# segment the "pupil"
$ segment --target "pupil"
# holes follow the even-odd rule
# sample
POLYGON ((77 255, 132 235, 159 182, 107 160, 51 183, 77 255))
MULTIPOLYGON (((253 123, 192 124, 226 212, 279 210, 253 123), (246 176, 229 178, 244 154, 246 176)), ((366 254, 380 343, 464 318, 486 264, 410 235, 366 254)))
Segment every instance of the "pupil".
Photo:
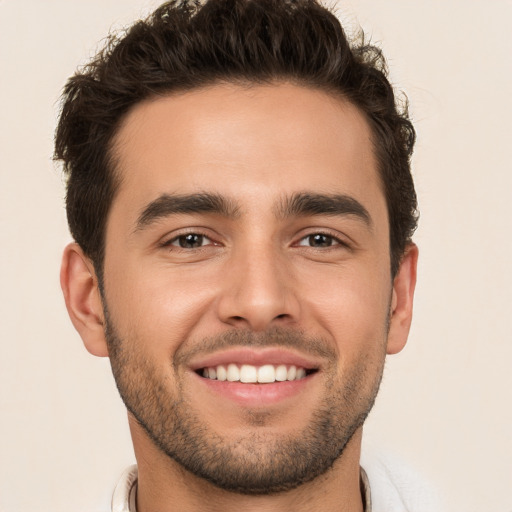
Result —
POLYGON ((319 247, 327 247, 332 245, 332 240, 329 236, 321 234, 316 234, 309 237, 309 241, 312 246, 319 247))
POLYGON ((179 243, 180 247, 185 248, 194 248, 199 247, 201 246, 203 241, 203 236, 202 235, 194 234, 188 234, 179 238, 179 243))

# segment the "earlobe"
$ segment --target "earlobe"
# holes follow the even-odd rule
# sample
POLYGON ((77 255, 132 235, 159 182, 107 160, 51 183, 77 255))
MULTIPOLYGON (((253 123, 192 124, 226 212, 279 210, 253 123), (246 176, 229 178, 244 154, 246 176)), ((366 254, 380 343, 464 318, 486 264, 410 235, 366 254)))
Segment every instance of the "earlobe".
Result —
POLYGON ((104 331, 104 321, 103 308, 97 278, 91 261, 83 252, 79 245, 75 243, 71 243, 65 248, 62 261, 60 277, 61 286, 69 316, 75 328, 80 335, 88 351, 94 355, 102 357, 109 356, 104 331))
POLYGON ((409 332, 412 319, 414 293, 416 282, 418 253, 418 249, 416 245, 411 243, 407 247, 396 275, 394 279, 390 312, 390 322, 388 338, 387 353, 392 354, 396 353, 402 350, 406 343, 409 332))

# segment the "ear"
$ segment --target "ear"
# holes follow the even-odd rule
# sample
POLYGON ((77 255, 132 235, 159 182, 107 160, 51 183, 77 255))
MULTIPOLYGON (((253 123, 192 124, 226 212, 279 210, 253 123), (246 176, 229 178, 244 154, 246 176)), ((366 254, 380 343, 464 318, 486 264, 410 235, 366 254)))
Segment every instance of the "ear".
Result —
POLYGON ((402 259, 393 283, 390 317, 390 322, 388 338, 387 353, 392 354, 399 352, 403 349, 406 343, 409 332, 412 319, 414 293, 416 282, 418 253, 418 249, 416 245, 411 243, 407 247, 402 259))
POLYGON ((80 335, 86 348, 91 354, 102 357, 109 356, 104 331, 104 319, 102 303, 97 279, 92 262, 83 252, 77 243, 71 243, 65 248, 61 266, 60 281, 68 313, 75 328, 80 335))

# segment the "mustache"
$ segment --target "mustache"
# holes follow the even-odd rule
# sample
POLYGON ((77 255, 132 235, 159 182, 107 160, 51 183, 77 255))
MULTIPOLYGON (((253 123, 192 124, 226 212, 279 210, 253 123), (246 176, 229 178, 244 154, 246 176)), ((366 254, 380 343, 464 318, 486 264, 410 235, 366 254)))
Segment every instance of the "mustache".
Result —
POLYGON ((306 354, 333 362, 337 361, 337 354, 335 348, 326 341, 320 338, 306 336, 302 331, 278 328, 257 333, 249 330, 230 330, 215 336, 205 338, 201 341, 193 343, 193 347, 186 344, 178 349, 175 354, 173 363, 175 367, 186 363, 195 357, 209 355, 218 351, 231 348, 250 347, 267 348, 265 347, 279 348, 283 347, 298 350, 306 354))

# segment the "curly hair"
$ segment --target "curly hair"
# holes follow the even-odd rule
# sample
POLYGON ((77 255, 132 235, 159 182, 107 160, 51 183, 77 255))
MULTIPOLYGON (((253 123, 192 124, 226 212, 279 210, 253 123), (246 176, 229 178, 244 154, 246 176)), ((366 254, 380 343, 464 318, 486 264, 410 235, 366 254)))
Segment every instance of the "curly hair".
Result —
POLYGON ((364 114, 372 130, 374 149, 389 214, 391 274, 395 275, 404 252, 417 225, 417 201, 409 165, 415 139, 415 132, 407 114, 407 101, 401 109, 388 80, 386 64, 379 48, 365 43, 364 38, 353 44, 349 42, 336 16, 315 0, 173 0, 163 4, 146 19, 136 23, 120 35, 111 35, 97 56, 67 81, 62 96, 62 109, 56 133, 55 158, 62 161, 67 178, 66 210, 71 234, 93 262, 101 284, 104 253, 106 220, 118 186, 112 150, 113 140, 123 118, 134 105, 148 98, 201 87, 219 82, 270 84, 284 81, 325 91, 349 100, 364 114))

